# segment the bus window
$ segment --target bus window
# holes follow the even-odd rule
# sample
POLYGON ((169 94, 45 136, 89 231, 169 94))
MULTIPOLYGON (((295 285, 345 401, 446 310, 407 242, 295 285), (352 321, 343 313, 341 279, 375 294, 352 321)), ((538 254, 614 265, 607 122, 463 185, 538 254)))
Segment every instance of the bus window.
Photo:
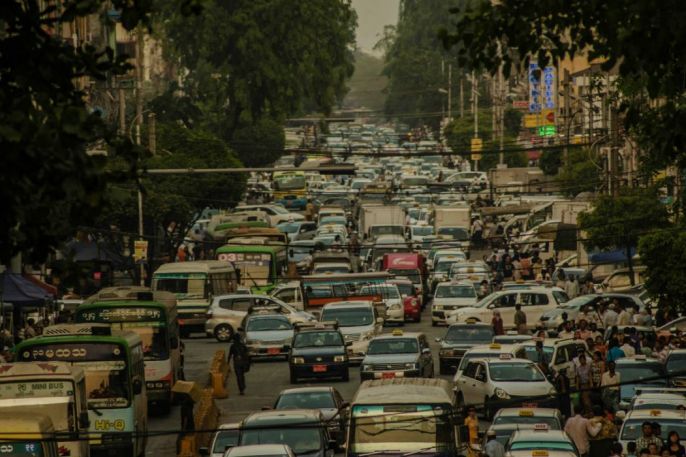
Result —
POLYGON ((200 297, 207 298, 206 275, 202 274, 171 274, 169 275, 159 275, 155 280, 155 290, 171 292, 182 298, 200 297))

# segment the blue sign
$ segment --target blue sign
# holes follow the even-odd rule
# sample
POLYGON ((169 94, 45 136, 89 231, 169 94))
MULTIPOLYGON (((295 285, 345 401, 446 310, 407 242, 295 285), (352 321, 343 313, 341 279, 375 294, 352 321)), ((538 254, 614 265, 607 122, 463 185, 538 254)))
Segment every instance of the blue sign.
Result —
POLYGON ((547 66, 543 71, 543 104, 546 109, 555 109, 555 69, 551 66, 547 66))
POLYGON ((529 64, 528 78, 529 84, 529 113, 540 113, 542 108, 541 97, 540 80, 538 76, 539 70, 538 64, 534 62, 529 64))

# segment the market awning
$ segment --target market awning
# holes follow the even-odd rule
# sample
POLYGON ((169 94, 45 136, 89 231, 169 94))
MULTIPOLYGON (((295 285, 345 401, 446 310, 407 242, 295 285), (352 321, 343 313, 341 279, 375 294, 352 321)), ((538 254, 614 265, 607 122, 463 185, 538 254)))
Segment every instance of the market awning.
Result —
POLYGON ((0 282, 2 289, 0 292, 3 302, 11 303, 15 306, 45 306, 52 298, 45 290, 32 282, 28 280, 21 275, 5 271, 0 276, 0 282))

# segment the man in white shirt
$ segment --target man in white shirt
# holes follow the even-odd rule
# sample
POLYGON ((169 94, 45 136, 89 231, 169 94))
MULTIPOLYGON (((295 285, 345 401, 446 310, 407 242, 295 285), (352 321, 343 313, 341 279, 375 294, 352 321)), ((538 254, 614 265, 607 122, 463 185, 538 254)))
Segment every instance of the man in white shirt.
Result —
POLYGON ((599 423, 594 424, 578 412, 577 411, 576 415, 567 420, 564 430, 570 437, 578 449, 581 457, 589 456, 588 455, 590 447, 589 439, 596 436, 600 431, 603 425, 599 423))
POLYGON ((608 307, 608 308, 603 315, 603 324, 605 329, 607 329, 617 325, 618 319, 618 315, 615 310, 616 306, 613 302, 608 307))
POLYGON ((624 308, 622 308, 619 313, 617 317, 617 325, 623 326, 630 325, 631 323, 631 314, 624 308))
POLYGON ((619 347, 625 354, 626 357, 634 357, 636 354, 635 348, 630 344, 630 340, 626 335, 623 342, 623 345, 619 347))

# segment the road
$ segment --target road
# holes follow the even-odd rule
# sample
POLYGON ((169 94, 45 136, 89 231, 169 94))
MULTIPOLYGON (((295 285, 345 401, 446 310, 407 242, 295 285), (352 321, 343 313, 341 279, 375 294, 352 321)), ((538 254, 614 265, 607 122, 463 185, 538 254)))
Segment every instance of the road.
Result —
MULTIPOLYGON (((244 396, 239 396, 235 378, 231 376, 228 384, 229 398, 216 401, 221 412, 220 423, 238 422, 251 412, 259 411, 263 406, 272 406, 280 390, 291 387, 287 361, 259 362, 252 363, 250 372, 246 376, 247 389, 244 396)), ((208 338, 192 338, 184 340, 186 346, 185 371, 188 380, 193 380, 204 386, 207 382, 209 365, 215 351, 222 349, 228 350, 228 346, 208 338)), ((406 331, 419 331, 425 333, 430 340, 434 359, 436 375, 438 376, 438 356, 439 344, 435 342, 435 338, 444 336, 446 327, 431 327, 430 310, 428 306, 424 311, 421 323, 405 323, 406 331)), ((359 367, 352 367, 349 382, 329 381, 321 381, 316 385, 329 384, 335 386, 346 400, 351 401, 359 385, 359 367)), ((147 446, 147 455, 161 455, 160 451, 172 456, 175 449, 175 437, 171 436, 152 437, 147 446)), ((178 406, 169 415, 161 417, 151 417, 149 427, 151 431, 174 430, 179 428, 180 420, 178 406)), ((386 327, 385 332, 391 332, 394 327, 386 327)), ((300 383, 299 386, 314 385, 309 383, 300 383)), ((448 380, 453 376, 440 376, 448 380)))

